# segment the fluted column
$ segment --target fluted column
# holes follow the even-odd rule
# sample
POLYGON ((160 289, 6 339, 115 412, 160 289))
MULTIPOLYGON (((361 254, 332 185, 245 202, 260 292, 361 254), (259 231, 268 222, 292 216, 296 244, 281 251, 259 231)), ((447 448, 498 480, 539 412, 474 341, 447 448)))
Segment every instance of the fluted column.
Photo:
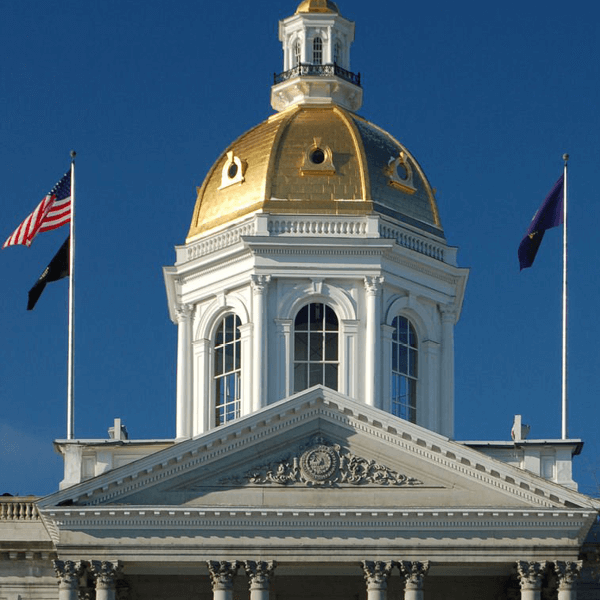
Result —
POLYGON ((90 566, 90 570, 95 580, 96 600, 116 600, 116 587, 117 579, 122 569, 122 563, 118 561, 111 562, 107 561, 91 561, 90 566))
POLYGON ((176 393, 176 438, 192 438, 192 370, 191 366, 192 352, 191 344, 192 328, 191 318, 193 310, 193 305, 184 304, 177 308, 176 315, 178 326, 177 374, 176 393))
POLYGON ((267 349, 267 337, 265 329, 266 315, 266 296, 267 288, 271 278, 271 275, 252 275, 253 305, 253 321, 254 325, 253 338, 253 353, 252 360, 253 370, 252 411, 258 410, 262 407, 267 405, 266 390, 266 378, 264 365, 267 349))
POLYGON ((441 409, 439 412, 440 422, 438 431, 444 435, 452 438, 454 435, 454 326, 456 322, 457 314, 453 306, 440 306, 442 326, 441 369, 440 393, 441 405, 441 409))
POLYGON ((54 560, 53 563, 54 570, 59 581, 59 600, 78 600, 78 590, 81 577, 85 568, 85 564, 81 561, 70 561, 54 560))
POLYGON ((577 593, 575 587, 575 583, 578 577, 580 576, 582 568, 582 561, 554 561, 554 570, 559 580, 558 591, 558 600, 576 600, 577 593))
POLYGON ((398 567, 405 580, 405 591, 404 600, 423 600, 424 596, 423 585, 425 577, 429 569, 429 561, 422 562, 416 561, 398 561, 398 567))
POLYGON ((538 562, 532 561, 517 561, 517 569, 521 590, 521 600, 541 600, 541 593, 542 581, 547 562, 545 561, 538 562))
POLYGON ((365 387, 364 391, 365 403, 369 405, 381 408, 381 393, 377 393, 377 385, 381 378, 379 372, 381 363, 380 356, 380 343, 381 307, 380 298, 383 280, 384 281, 383 277, 365 277, 364 282, 366 297, 366 334, 364 358, 365 364, 365 387))
POLYGON ((367 600, 386 600, 387 596, 387 580, 391 573, 393 565, 392 561, 362 561, 361 564, 364 573, 364 577, 367 583, 367 600))
POLYGON ((276 565, 276 561, 245 561, 243 564, 245 571, 250 581, 250 600, 269 600, 269 593, 271 580, 273 576, 276 565))
POLYGON ((233 600, 233 587, 234 579, 241 564, 237 561, 208 561, 207 564, 210 574, 213 593, 213 600, 233 600))

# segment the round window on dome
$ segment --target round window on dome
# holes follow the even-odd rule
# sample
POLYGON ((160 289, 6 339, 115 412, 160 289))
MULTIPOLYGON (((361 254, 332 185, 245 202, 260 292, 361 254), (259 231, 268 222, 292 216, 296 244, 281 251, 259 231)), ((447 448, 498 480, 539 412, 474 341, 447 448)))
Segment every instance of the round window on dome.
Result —
POLYGON ((227 173, 229 178, 231 179, 235 178, 238 172, 238 165, 234 162, 233 162, 229 165, 227 173))
POLYGON ((406 166, 403 162, 398 163, 396 170, 397 174, 397 176, 402 180, 407 180, 409 175, 406 166))
POLYGON ((313 164, 322 164, 325 160, 325 154, 323 150, 319 148, 315 148, 310 154, 310 159, 313 164))

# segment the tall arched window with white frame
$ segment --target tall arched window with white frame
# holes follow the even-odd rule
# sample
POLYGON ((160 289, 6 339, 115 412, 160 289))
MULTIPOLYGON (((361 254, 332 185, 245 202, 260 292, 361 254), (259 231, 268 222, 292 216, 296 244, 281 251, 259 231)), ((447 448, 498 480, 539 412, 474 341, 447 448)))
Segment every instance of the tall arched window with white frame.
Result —
POLYGON ((216 330, 214 342, 214 356, 215 426, 219 426, 240 416, 241 395, 241 335, 239 329, 241 322, 239 316, 229 313, 221 318, 216 330))
POLYGON ((418 364, 418 342, 415 328, 407 318, 402 316, 398 316, 393 319, 392 348, 391 389, 391 413, 416 424, 417 402, 418 364))
POLYGON ((298 67, 301 63, 301 44, 300 40, 296 40, 293 47, 293 67, 298 67))
POLYGON ((323 61, 323 43, 321 37, 315 37, 313 40, 313 65, 321 65, 323 61))
POLYGON ((339 332, 338 319, 333 309, 324 303, 312 303, 303 307, 296 316, 294 323, 294 391, 298 392, 318 384, 336 390, 338 389, 338 378, 339 362, 338 358, 339 332))

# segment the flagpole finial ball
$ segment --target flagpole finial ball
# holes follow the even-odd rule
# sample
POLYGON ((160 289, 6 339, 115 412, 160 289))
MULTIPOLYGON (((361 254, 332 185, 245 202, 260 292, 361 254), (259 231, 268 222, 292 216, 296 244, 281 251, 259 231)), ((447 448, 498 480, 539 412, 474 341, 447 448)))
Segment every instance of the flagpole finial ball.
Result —
POLYGON ((564 161, 568 161, 569 159, 569 154, 565 154, 567 153, 563 154, 563 159, 564 161))
POLYGON ((70 155, 73 160, 76 156, 76 151, 72 150, 71 149, 70 154, 70 155))

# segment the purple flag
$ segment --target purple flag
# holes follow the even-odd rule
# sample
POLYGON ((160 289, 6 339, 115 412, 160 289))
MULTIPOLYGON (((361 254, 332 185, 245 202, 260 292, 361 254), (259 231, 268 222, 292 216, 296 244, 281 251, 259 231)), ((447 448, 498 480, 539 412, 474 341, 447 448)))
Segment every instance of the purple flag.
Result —
POLYGON ((530 267, 534 261, 546 230, 563 224, 563 205, 564 197, 563 193, 564 181, 564 175, 561 175, 546 198, 543 203, 535 214, 525 236, 521 242, 518 251, 518 255, 520 266, 520 270, 530 267))

